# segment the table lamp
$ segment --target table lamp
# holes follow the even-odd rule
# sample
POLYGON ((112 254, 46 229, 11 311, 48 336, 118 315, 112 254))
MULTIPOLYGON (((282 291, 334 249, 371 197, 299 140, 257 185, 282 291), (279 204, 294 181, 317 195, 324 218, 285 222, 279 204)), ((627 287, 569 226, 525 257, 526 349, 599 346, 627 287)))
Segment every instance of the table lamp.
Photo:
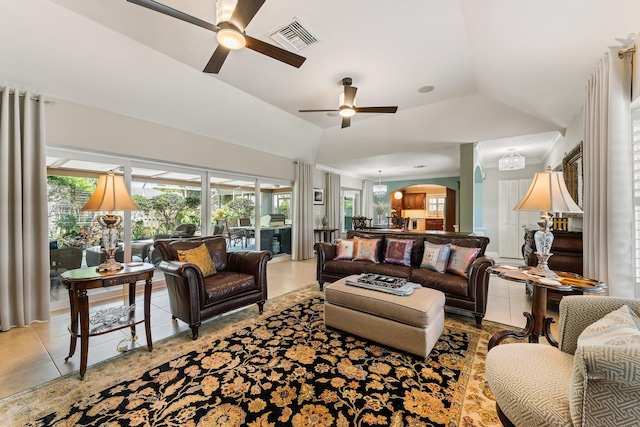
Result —
POLYGON ((97 219, 98 223, 103 227, 102 232, 102 242, 107 258, 105 262, 98 266, 96 270, 100 272, 107 271, 117 271, 123 268, 122 264, 115 260, 115 254, 117 250, 118 238, 119 233, 118 228, 121 224, 123 220, 122 216, 113 213, 113 211, 125 211, 140 210, 130 196, 125 184, 123 176, 119 175, 114 175, 113 171, 109 171, 107 175, 102 175, 99 177, 97 187, 87 203, 83 206, 82 211, 107 211, 107 214, 99 215, 97 219))
POLYGON ((553 213, 582 213, 581 209, 573 200, 567 189, 562 172, 556 172, 547 167, 546 171, 536 173, 530 187, 525 195, 513 209, 527 211, 543 211, 538 224, 540 228, 534 235, 538 265, 529 271, 530 274, 555 279, 559 278, 548 266, 548 259, 552 256, 551 249, 554 237, 551 229, 553 213))

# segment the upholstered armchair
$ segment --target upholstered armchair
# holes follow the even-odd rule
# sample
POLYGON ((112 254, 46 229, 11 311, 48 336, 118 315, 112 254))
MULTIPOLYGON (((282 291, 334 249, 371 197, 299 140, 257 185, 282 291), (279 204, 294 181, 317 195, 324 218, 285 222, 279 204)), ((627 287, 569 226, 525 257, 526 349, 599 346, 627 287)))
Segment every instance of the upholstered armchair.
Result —
POLYGON ((499 345, 489 350, 486 361, 486 374, 490 388, 496 399, 496 406, 500 419, 505 426, 531 427, 550 426, 637 426, 640 422, 640 335, 637 322, 633 315, 640 315, 640 300, 593 296, 567 296, 560 301, 559 348, 543 344, 521 343, 499 345), (626 304, 630 310, 622 308, 626 304))
POLYGON ((164 273, 170 304, 170 310, 174 319, 179 319, 190 325, 193 340, 197 339, 199 327, 203 321, 219 314, 255 303, 258 305, 260 315, 267 297, 267 263, 273 257, 270 251, 246 251, 226 252, 226 239, 220 235, 177 240, 169 239, 158 240, 153 244, 163 258, 158 268, 164 273), (202 244, 206 247, 204 260, 196 255, 201 255, 202 244))

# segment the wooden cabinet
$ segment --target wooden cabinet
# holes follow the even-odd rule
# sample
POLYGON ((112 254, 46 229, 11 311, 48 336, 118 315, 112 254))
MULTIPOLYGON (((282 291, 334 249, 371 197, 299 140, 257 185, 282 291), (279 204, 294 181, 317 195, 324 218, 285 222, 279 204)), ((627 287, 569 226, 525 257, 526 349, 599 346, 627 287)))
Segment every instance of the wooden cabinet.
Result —
POLYGON ((425 194, 421 193, 417 193, 413 194, 405 194, 402 200, 403 204, 405 210, 411 209, 416 210, 423 210, 426 208, 425 201, 425 194))
POLYGON ((428 218, 426 219, 425 220, 425 229, 428 230, 436 230, 443 231, 444 229, 444 219, 442 218, 428 218))
POLYGON ((403 199, 395 199, 392 194, 391 197, 391 209, 395 211, 397 216, 401 216, 401 212, 403 208, 403 199))

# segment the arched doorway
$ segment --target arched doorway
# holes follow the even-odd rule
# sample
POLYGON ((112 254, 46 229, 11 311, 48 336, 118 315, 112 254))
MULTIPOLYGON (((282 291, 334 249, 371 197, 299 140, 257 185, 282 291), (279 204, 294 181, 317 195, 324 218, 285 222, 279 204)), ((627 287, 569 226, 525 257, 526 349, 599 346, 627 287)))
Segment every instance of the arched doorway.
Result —
POLYGON ((456 191, 443 185, 425 184, 417 184, 400 188, 390 194, 390 203, 392 215, 409 218, 408 228, 412 230, 426 230, 449 231, 454 232, 457 227, 456 222, 456 191))

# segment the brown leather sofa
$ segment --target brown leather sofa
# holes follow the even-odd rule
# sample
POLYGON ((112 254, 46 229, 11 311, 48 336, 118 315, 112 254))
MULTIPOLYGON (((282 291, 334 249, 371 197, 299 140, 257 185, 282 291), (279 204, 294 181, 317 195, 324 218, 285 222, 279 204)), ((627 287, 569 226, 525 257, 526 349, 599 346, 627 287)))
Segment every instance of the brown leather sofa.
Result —
POLYGON ((154 246, 160 253, 163 260, 158 267, 164 274, 169 297, 172 316, 188 323, 192 331, 192 339, 198 339, 198 330, 201 322, 219 314, 254 303, 258 305, 260 315, 267 297, 267 263, 272 257, 271 251, 246 251, 226 252, 226 238, 219 236, 208 236, 185 239, 163 239, 155 241, 154 246), (195 264, 178 261, 177 250, 193 249, 205 243, 218 273, 205 278, 199 268, 195 264))
POLYGON ((349 275, 367 273, 380 274, 404 278, 426 287, 442 291, 446 298, 446 306, 471 312, 475 318, 476 324, 480 328, 486 310, 489 275, 488 268, 494 265, 494 260, 483 255, 490 239, 484 236, 472 236, 459 233, 396 231, 392 230, 380 231, 371 230, 369 231, 349 231, 347 235, 349 239, 355 236, 366 238, 382 238, 382 245, 379 255, 379 263, 348 260, 335 260, 337 244, 318 241, 314 246, 317 253, 317 266, 316 277, 322 290, 324 282, 333 282, 349 275), (424 240, 434 244, 452 243, 459 246, 481 248, 478 256, 471 266, 467 278, 449 273, 442 273, 420 268, 424 249, 424 240), (410 267, 406 266, 383 263, 387 237, 414 240, 410 267))

